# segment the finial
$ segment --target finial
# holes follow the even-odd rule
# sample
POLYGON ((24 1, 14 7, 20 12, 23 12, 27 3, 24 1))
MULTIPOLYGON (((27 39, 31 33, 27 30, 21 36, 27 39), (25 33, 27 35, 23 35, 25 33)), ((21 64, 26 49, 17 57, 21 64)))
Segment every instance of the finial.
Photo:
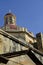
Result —
POLYGON ((11 13, 11 10, 9 8, 9 13, 11 13))

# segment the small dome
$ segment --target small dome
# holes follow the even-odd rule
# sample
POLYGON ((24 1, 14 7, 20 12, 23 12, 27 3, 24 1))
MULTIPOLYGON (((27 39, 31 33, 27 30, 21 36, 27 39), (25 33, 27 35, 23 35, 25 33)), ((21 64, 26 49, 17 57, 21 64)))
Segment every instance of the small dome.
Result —
POLYGON ((12 13, 9 13, 5 14, 5 16, 9 15, 14 16, 12 13))

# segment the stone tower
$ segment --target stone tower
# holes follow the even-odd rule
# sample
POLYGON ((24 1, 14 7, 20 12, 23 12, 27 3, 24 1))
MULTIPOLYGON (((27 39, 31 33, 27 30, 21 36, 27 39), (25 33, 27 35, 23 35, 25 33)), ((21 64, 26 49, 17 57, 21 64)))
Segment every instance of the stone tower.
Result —
POLYGON ((10 27, 11 28, 15 28, 16 26, 16 16, 11 13, 7 13, 6 15, 5 13, 4 19, 4 23, 5 29, 10 27))

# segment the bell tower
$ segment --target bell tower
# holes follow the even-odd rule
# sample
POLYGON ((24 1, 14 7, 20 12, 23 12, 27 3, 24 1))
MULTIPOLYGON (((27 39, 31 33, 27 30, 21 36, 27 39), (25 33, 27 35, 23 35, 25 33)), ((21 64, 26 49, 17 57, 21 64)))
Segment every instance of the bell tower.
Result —
POLYGON ((5 13, 4 20, 4 24, 5 30, 15 30, 16 28, 16 16, 14 15, 10 12, 6 14, 5 13))
POLYGON ((5 26, 8 25, 13 24, 11 25, 16 25, 16 16, 11 13, 7 13, 6 15, 5 13, 4 20, 5 20, 4 24, 5 26))

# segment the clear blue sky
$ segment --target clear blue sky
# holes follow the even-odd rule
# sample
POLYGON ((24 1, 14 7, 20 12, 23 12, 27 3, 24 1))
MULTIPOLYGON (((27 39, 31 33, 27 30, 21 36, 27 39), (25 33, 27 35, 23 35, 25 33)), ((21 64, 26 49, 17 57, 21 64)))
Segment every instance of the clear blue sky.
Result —
POLYGON ((12 13, 16 15, 17 19, 16 17, 17 25, 20 26, 27 28, 27 29, 35 34, 39 32, 43 32, 43 0, 0 0, 0 26, 3 26, 4 22, 4 15, 9 12, 10 9, 12 13))

